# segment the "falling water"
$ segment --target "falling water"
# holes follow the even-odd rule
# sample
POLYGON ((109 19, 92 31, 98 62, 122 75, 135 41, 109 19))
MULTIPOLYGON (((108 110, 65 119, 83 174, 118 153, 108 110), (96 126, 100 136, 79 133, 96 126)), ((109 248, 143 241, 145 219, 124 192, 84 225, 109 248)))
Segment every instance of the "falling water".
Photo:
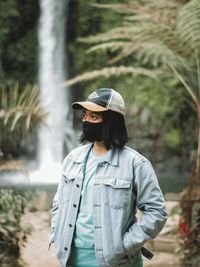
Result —
POLYGON ((38 157, 40 166, 39 167, 39 171, 33 173, 30 177, 31 182, 36 183, 57 183, 59 178, 59 172, 61 168, 61 163, 63 159, 63 146, 66 133, 66 124, 69 132, 71 128, 71 124, 69 120, 67 123, 66 119, 69 114, 69 104, 66 103, 69 101, 69 96, 67 93, 67 89, 63 87, 63 83, 66 78, 66 60, 64 51, 65 45, 65 30, 67 10, 67 2, 69 1, 63 0, 58 1, 52 0, 40 0, 40 7, 41 13, 39 23, 39 82, 41 93, 41 101, 44 108, 48 113, 46 125, 42 126, 39 132, 39 136, 38 157))

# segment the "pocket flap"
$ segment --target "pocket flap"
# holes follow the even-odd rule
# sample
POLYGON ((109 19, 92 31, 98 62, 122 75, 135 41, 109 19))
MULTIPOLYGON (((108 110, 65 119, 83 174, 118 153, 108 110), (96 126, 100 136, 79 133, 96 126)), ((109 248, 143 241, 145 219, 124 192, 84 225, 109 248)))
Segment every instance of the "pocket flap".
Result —
POLYGON ((75 179, 75 175, 70 174, 66 172, 61 173, 63 174, 64 179, 66 182, 70 180, 71 181, 75 179))
POLYGON ((102 182, 104 185, 108 185, 114 188, 130 188, 131 184, 131 182, 127 180, 111 179, 103 179, 102 182))

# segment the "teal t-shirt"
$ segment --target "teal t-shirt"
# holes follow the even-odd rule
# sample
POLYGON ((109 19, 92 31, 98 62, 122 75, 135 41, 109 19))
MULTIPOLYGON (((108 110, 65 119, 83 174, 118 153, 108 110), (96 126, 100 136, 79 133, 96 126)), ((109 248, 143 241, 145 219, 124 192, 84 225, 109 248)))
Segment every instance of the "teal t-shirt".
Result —
POLYGON ((98 156, 94 155, 93 151, 91 149, 87 162, 84 180, 81 195, 81 201, 78 216, 77 218, 75 232, 73 242, 72 249, 69 262, 67 266, 71 266, 86 267, 90 266, 93 267, 97 267, 98 265, 95 254, 94 245, 94 235, 93 212, 93 187, 95 176, 96 169, 98 162, 107 161, 110 155, 110 151, 102 156, 98 156))

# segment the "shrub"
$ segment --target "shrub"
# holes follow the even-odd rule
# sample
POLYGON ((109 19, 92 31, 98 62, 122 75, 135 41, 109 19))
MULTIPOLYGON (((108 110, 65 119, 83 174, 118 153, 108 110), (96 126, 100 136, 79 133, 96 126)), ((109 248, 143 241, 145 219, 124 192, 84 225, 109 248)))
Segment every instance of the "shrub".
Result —
POLYGON ((26 198, 19 195, 14 195, 12 190, 8 189, 1 189, 0 192, 0 266, 3 267, 13 266, 17 267, 21 266, 20 253, 20 247, 26 242, 27 236, 31 229, 26 228, 21 225, 21 220, 26 204, 26 198))

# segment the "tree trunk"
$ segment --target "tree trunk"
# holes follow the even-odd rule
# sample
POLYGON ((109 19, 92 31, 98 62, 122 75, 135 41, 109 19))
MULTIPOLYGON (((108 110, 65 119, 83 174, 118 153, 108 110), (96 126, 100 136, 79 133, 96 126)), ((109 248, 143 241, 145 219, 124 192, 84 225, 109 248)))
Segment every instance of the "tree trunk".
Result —
POLYGON ((197 152, 196 167, 196 178, 199 184, 200 182, 200 107, 199 105, 197 110, 198 114, 198 145, 197 152))

